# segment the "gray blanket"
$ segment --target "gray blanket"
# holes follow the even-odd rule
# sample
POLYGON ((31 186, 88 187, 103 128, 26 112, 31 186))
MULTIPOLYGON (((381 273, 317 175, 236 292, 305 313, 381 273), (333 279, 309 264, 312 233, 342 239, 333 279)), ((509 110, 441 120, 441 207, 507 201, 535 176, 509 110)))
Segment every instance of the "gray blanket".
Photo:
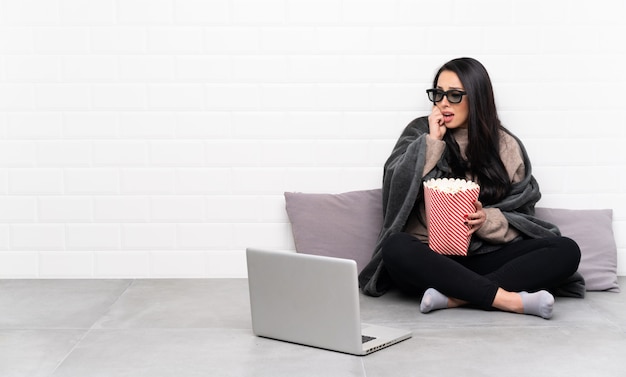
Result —
MULTIPOLYGON (((426 158, 426 136, 429 130, 427 117, 421 117, 414 120, 406 127, 394 148, 384 167, 383 184, 383 225, 371 260, 359 275, 359 283, 364 293, 373 296, 380 296, 389 289, 390 283, 382 260, 381 245, 390 235, 403 231, 416 202, 423 199, 423 180, 448 176, 450 168, 443 156, 437 166, 424 177, 422 175, 426 158)), ((491 207, 499 208, 511 226, 518 230, 523 238, 538 238, 561 235, 557 226, 534 217, 535 205, 541 197, 539 186, 532 174, 530 161, 521 141, 512 135, 518 142, 522 151, 526 172, 524 180, 513 185, 511 192, 508 197, 491 207)), ((555 294, 573 297, 583 297, 585 292, 584 279, 577 273, 565 283, 563 287, 555 290, 555 294)), ((502 246, 488 243, 474 236, 467 251, 469 255, 494 251, 502 246)))

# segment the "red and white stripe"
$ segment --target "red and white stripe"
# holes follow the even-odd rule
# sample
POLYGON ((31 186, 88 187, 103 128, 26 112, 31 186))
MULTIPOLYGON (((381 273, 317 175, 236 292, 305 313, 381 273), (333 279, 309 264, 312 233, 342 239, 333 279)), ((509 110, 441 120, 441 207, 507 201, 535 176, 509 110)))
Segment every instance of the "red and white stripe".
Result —
POLYGON ((478 198, 480 188, 464 190, 454 193, 448 193, 435 189, 424 187, 425 191, 425 205, 427 221, 429 244, 431 249, 441 254, 466 256, 471 238, 468 232, 469 228, 465 223, 465 215, 476 212, 474 203, 478 198))

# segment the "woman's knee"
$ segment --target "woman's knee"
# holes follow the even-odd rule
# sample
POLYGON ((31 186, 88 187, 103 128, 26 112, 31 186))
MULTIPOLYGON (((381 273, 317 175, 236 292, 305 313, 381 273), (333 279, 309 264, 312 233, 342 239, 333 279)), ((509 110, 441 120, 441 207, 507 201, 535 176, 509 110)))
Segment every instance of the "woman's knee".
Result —
POLYGON ((561 261, 564 265, 569 265, 572 274, 577 270, 581 260, 581 251, 579 246, 576 241, 568 237, 557 237, 556 242, 558 243, 558 247, 560 251, 561 261))
POLYGON ((576 261, 577 265, 580 262, 581 258, 581 251, 580 247, 577 242, 572 239, 568 237, 561 237, 563 238, 567 248, 572 256, 576 261))

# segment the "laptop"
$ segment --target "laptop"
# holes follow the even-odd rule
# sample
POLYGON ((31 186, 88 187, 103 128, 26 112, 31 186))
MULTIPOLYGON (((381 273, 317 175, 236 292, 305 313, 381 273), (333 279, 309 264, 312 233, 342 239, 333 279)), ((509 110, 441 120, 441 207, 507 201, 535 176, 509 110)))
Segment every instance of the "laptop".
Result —
POLYGON ((353 260, 281 251, 274 251, 250 248, 246 250, 253 333, 258 336, 356 355, 366 355, 411 337, 411 331, 366 324, 361 325, 356 262, 353 260))

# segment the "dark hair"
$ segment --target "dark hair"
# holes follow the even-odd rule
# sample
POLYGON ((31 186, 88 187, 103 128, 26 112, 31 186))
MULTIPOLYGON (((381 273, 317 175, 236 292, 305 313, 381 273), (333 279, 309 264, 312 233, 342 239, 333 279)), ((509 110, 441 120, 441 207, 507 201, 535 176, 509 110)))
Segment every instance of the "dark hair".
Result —
POLYGON ((465 99, 468 103, 469 108, 468 117, 468 135, 469 141, 466 152, 467 160, 462 159, 458 144, 448 131, 443 138, 447 145, 447 159, 454 176, 464 178, 466 171, 470 171, 481 186, 480 199, 485 205, 496 203, 508 195, 511 189, 511 184, 508 174, 500 157, 500 130, 507 131, 502 125, 498 117, 493 90, 490 78, 484 66, 475 59, 466 57, 452 60, 444 64, 437 73, 433 82, 433 87, 437 87, 438 78, 443 71, 450 71, 455 73, 459 78, 467 95, 465 99))

